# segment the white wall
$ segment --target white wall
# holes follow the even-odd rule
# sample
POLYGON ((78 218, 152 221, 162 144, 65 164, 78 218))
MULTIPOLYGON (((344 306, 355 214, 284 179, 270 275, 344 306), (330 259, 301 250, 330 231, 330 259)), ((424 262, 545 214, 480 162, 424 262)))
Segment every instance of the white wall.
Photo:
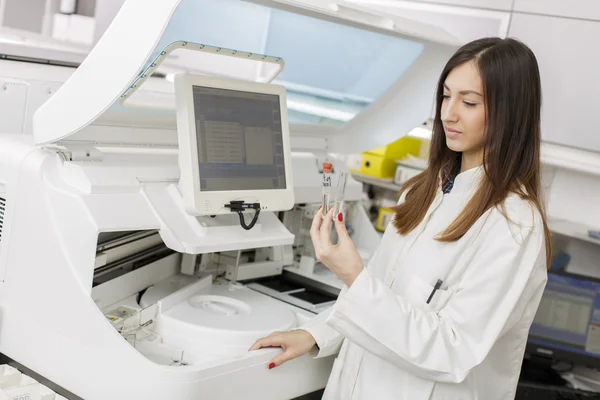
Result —
POLYGON ((3 21, 4 9, 6 4, 6 0, 0 0, 0 27, 3 26, 3 21))
POLYGON ((545 141, 600 152, 600 126, 597 122, 597 115, 600 108, 600 80, 599 76, 600 66, 600 21, 583 20, 528 14, 514 13, 510 25, 509 36, 522 40, 532 48, 538 60, 543 88, 542 134, 545 141))
POLYGON ((427 2, 404 1, 394 0, 369 4, 369 0, 353 0, 360 4, 398 16, 440 27, 459 40, 464 43, 486 36, 506 36, 510 19, 510 11, 496 11, 477 8, 456 7, 449 5, 431 4, 427 2))
POLYGON ((42 29, 46 0, 4 0, 2 21, 2 25, 9 28, 24 30, 38 33, 42 33, 42 29))
MULTIPOLYGON (((95 43, 99 40, 115 17, 122 6, 126 0, 98 0, 96 5, 95 14, 96 21, 95 36, 95 43)), ((141 19, 144 16, 140 15, 141 19)))
POLYGON ((574 18, 591 19, 600 21, 600 2, 597 0, 515 0, 513 10, 519 12, 534 13, 544 15, 550 15, 568 17, 574 18))
POLYGON ((554 176, 549 196, 547 200, 548 214, 554 218, 569 220, 573 222, 594 227, 600 230, 600 176, 598 176, 561 169, 557 169, 554 176))
POLYGON ((95 15, 96 4, 97 2, 101 3, 105 1, 106 0, 79 0, 77 6, 77 11, 76 9, 77 14, 90 17, 94 17, 95 15))

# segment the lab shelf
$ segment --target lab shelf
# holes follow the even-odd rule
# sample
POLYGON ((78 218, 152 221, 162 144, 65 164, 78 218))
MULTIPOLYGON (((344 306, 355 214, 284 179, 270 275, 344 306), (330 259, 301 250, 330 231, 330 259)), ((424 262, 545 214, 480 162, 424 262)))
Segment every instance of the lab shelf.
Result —
POLYGON ((597 152, 572 148, 555 144, 547 143, 542 143, 541 158, 542 163, 546 165, 589 174, 600 175, 600 156, 597 152))
POLYGON ((383 188, 389 190, 393 191, 400 192, 401 186, 394 183, 392 178, 386 179, 381 178, 377 178, 362 174, 354 172, 352 172, 353 178, 361 182, 383 188))
POLYGON ((600 245, 600 239, 596 239, 588 236, 588 230, 594 230, 594 228, 564 220, 554 220, 550 219, 548 223, 550 231, 557 234, 573 238, 591 243, 600 245))

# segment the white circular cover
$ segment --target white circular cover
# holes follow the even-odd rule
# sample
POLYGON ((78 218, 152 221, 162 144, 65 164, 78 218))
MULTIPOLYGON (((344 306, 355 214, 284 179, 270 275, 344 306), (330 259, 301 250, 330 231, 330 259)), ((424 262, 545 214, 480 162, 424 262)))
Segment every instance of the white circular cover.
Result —
POLYGON ((276 331, 284 331, 296 327, 297 319, 291 308, 283 303, 244 287, 234 287, 227 285, 214 285, 194 295, 158 315, 156 331, 163 339, 164 343, 181 349, 185 352, 190 352, 211 355, 233 356, 246 353, 251 345, 259 338, 276 331))

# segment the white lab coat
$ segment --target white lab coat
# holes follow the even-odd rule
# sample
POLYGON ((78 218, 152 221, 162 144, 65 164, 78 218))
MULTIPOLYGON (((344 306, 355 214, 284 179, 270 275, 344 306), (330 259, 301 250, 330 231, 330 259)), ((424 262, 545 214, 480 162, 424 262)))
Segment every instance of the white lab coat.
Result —
POLYGON ((463 172, 457 176, 451 193, 445 195, 439 190, 423 222, 407 236, 398 235, 391 224, 386 231, 380 246, 367 266, 351 286, 343 289, 335 305, 302 327, 314 336, 319 347, 317 358, 339 353, 334 364, 323 399, 401 400, 471 400, 505 400, 514 398, 527 336, 547 280, 544 233, 540 215, 531 204, 513 195, 504 201, 510 222, 496 209, 490 210, 477 221, 462 239, 452 243, 442 243, 434 240, 460 213, 474 192, 484 173, 482 166, 463 172), (438 278, 443 280, 442 290, 436 291, 430 303, 426 303, 438 278))

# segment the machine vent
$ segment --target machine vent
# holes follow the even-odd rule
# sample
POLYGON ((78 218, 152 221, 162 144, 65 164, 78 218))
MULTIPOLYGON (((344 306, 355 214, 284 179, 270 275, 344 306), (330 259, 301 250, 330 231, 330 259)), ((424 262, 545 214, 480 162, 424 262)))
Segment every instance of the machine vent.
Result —
POLYGON ((0 244, 2 241, 2 236, 4 219, 5 215, 6 205, 6 199, 2 197, 0 197, 0 244))

